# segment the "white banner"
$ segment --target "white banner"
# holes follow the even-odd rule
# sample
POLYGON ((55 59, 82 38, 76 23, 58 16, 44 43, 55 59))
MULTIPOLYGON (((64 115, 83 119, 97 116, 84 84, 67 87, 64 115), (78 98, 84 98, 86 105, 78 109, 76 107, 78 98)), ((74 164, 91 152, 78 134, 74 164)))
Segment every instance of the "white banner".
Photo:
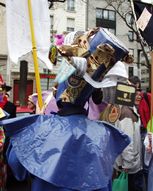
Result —
MULTIPOLYGON (((23 59, 29 61, 29 54, 31 58, 32 56, 32 46, 31 35, 29 19, 28 4, 28 0, 6 0, 6 11, 7 31, 8 49, 10 58, 13 63, 18 63, 18 61, 23 59)), ((39 61, 45 63, 48 69, 52 70, 52 65, 49 59, 48 58, 48 54, 50 46, 50 17, 48 5, 48 1, 46 0, 31 0, 33 16, 34 27, 37 50, 37 53, 39 61)))

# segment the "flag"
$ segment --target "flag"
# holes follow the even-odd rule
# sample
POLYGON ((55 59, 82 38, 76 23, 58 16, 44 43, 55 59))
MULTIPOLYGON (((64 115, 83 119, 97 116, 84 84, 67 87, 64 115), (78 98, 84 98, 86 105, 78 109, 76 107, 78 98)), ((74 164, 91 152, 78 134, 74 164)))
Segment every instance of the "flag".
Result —
POLYGON ((153 44, 153 36, 152 38, 153 30, 153 5, 145 3, 138 1, 134 1, 134 7, 137 19, 137 25, 140 30, 140 32, 145 41, 149 44, 148 45, 152 46, 153 44))
MULTIPOLYGON (((9 56, 11 60, 13 63, 17 63, 21 60, 26 60, 29 62, 33 62, 32 59, 32 44, 29 18, 28 5, 28 1, 26 0, 6 0, 6 12, 7 32, 7 36, 8 46, 9 56)), ((52 69, 52 64, 48 58, 48 56, 50 45, 50 18, 48 5, 48 1, 46 0, 31 0, 32 8, 34 26, 34 29, 36 42, 37 54, 39 61, 40 62, 45 63, 48 69, 52 69)))

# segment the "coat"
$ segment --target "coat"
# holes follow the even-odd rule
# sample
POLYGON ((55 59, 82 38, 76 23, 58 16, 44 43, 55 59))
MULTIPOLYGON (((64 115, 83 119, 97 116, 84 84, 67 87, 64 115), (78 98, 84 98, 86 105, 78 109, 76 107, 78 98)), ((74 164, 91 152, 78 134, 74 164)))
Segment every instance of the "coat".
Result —
POLYGON ((12 103, 9 101, 7 101, 3 108, 4 112, 5 111, 9 114, 9 118, 13 118, 16 117, 16 106, 12 103))
POLYGON ((131 142, 123 151, 118 157, 116 161, 115 162, 115 166, 114 164, 115 169, 120 171, 122 169, 128 169, 128 173, 131 174, 135 173, 142 169, 141 154, 141 144, 140 125, 140 120, 137 112, 135 106, 134 108, 130 108, 126 106, 122 106, 120 119, 116 122, 116 126, 131 138, 131 142))

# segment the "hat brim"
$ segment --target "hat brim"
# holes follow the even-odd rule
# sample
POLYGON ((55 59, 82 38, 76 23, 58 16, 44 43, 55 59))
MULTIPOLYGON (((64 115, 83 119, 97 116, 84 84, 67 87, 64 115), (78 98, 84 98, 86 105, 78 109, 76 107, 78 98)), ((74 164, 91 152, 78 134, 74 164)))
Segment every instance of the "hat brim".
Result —
POLYGON ((6 85, 1 87, 5 90, 6 90, 6 92, 10 91, 12 88, 13 87, 9 86, 6 85))

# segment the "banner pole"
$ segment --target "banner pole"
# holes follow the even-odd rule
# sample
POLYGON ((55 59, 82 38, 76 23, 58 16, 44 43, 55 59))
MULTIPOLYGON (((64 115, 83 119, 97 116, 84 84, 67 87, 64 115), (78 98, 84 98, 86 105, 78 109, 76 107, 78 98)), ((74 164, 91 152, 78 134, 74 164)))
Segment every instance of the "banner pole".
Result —
POLYGON ((34 29, 33 17, 32 12, 31 0, 28 0, 28 6, 29 16, 30 28, 31 32, 32 48, 33 57, 34 65, 35 76, 36 82, 36 88, 38 95, 38 104, 40 109, 40 111, 43 106, 42 94, 41 89, 40 77, 39 72, 38 62, 37 51, 35 36, 34 29))

